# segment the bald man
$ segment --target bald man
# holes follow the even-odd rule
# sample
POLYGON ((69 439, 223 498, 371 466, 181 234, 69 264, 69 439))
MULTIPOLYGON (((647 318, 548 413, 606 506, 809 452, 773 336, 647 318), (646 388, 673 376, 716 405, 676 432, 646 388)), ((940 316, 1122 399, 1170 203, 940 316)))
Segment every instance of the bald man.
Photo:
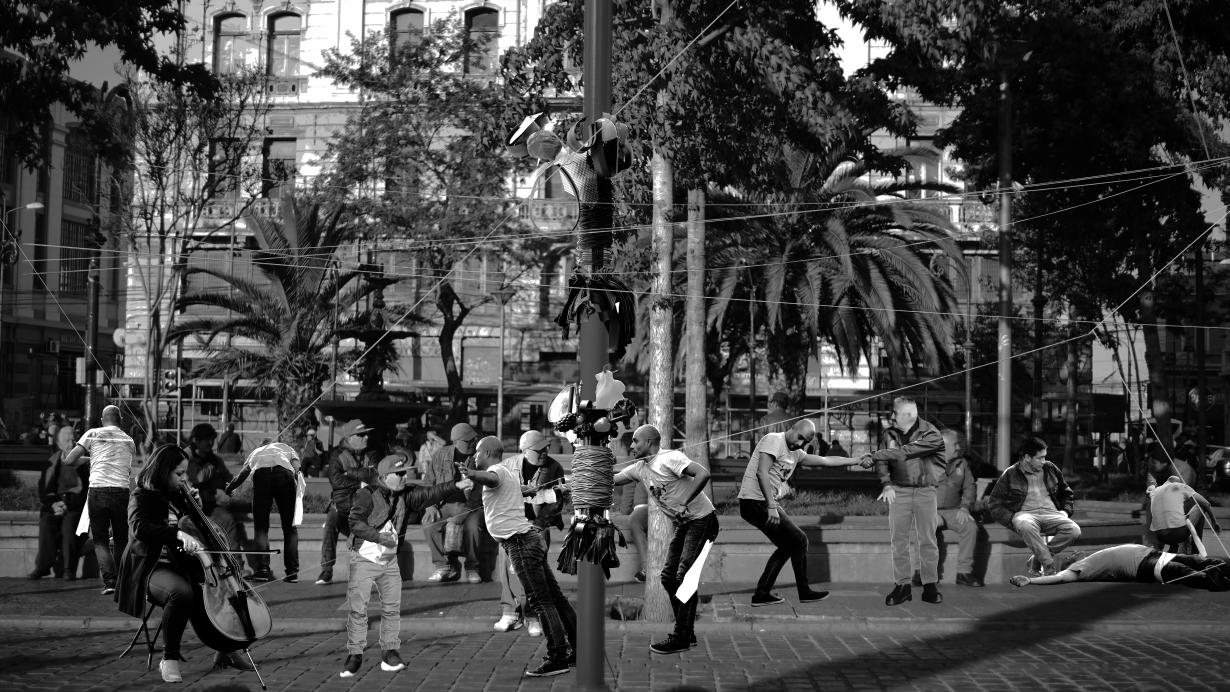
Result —
POLYGON ((575 611, 561 590, 547 562, 547 555, 540 529, 527 518, 525 508, 525 495, 533 495, 536 489, 522 485, 521 473, 502 461, 504 447, 498 438, 489 435, 478 442, 472 467, 465 470, 466 475, 482 487, 482 505, 488 531, 504 550, 542 627, 547 643, 548 655, 539 666, 527 669, 525 674, 534 678, 564 674, 575 664, 575 649, 577 636, 575 611))
POLYGON ((87 430, 65 457, 65 465, 76 468, 88 454, 90 468, 87 497, 87 508, 90 524, 90 533, 100 570, 104 595, 114 594, 117 575, 117 563, 127 544, 128 534, 127 512, 131 485, 131 471, 136 455, 136 447, 132 438, 120 429, 121 415, 120 409, 112 404, 103 408, 101 416, 102 427, 87 430))
POLYGON ((805 534, 793 523, 777 503, 796 467, 849 466, 862 463, 868 469, 871 463, 847 457, 810 455, 804 450, 816 437, 816 427, 810 419, 802 419, 785 432, 769 433, 763 436, 752 453, 739 490, 740 515, 764 534, 777 548, 769 557, 751 600, 751 605, 757 607, 783 603, 784 599, 771 591, 786 561, 792 562, 800 603, 815 602, 828 597, 828 591, 812 591, 808 580, 806 562, 808 540, 805 534))
POLYGON ((662 450, 660 431, 654 425, 642 425, 635 432, 629 449, 634 462, 615 475, 615 486, 640 481, 649 493, 651 509, 662 513, 673 523, 673 531, 660 579, 669 596, 675 618, 674 632, 665 639, 650 646, 651 652, 662 654, 682 653, 695 645, 694 623, 699 594, 695 592, 687 602, 680 602, 675 595, 684 577, 695 562, 706 541, 715 540, 718 532, 717 515, 709 498, 702 492, 710 480, 710 471, 677 450, 662 450))

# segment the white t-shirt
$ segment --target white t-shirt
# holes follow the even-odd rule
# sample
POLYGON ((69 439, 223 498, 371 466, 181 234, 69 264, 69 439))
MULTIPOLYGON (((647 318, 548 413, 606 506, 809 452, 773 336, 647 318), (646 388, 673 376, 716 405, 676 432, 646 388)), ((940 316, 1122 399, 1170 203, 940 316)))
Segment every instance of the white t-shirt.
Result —
POLYGON ((697 479, 682 472, 693 462, 679 450, 662 450, 649 461, 642 459, 620 471, 618 475, 642 482, 651 496, 666 515, 685 520, 691 520, 707 516, 715 510, 707 494, 701 492, 688 504, 687 499, 695 490, 697 479))
POLYGON ((1186 484, 1167 481, 1154 489, 1150 501, 1151 518, 1150 531, 1178 528, 1186 526, 1187 518, 1183 509, 1186 500, 1196 494, 1196 491, 1186 484))
POLYGON ((90 459, 89 485, 93 488, 118 488, 131 489, 131 470, 136 454, 136 446, 131 437, 115 426, 104 426, 87 430, 76 443, 81 446, 88 452, 90 459))
POLYGON ((768 433, 762 437, 752 454, 744 474, 738 495, 738 499, 765 500, 758 479, 758 471, 762 455, 768 454, 774 458, 769 470, 771 489, 776 496, 778 490, 792 474, 796 465, 807 454, 803 449, 789 450, 786 444, 785 433, 768 433))
POLYGON ((521 480, 518 472, 514 472, 502 462, 488 468, 499 480, 498 486, 494 488, 482 486, 482 496, 484 516, 489 534, 497 540, 504 540, 514 535, 528 531, 532 526, 525 514, 525 501, 521 491, 521 480))

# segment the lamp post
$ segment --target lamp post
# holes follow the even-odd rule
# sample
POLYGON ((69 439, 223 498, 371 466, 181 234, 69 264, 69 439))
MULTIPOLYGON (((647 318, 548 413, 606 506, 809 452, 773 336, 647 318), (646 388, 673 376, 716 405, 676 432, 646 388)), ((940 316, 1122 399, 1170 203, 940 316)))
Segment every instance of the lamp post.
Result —
POLYGON ((3 286, 6 267, 15 262, 17 253, 15 241, 11 236, 7 222, 9 215, 23 210, 39 210, 45 208, 41 202, 32 202, 9 210, 0 216, 0 350, 3 345, 3 286))
POLYGON ((505 308, 515 294, 515 289, 507 284, 502 286, 491 293, 500 302, 499 313, 499 365, 497 395, 496 428, 496 437, 503 440, 503 430, 502 425, 504 409, 505 329, 505 308))

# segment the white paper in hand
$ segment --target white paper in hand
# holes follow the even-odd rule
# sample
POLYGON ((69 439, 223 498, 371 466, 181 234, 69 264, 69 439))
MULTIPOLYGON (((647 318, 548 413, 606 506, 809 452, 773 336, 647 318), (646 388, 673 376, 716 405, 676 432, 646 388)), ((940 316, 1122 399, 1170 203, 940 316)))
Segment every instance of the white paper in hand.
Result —
MULTIPOLYGON (((391 548, 376 542, 364 540, 359 547, 359 552, 360 556, 372 562, 383 565, 388 565, 395 556, 397 551, 395 547, 391 548)), ((392 535, 393 531, 391 521, 385 524, 379 533, 392 535)))
POLYGON ((294 513, 292 521, 292 525, 297 527, 302 525, 304 512, 303 502, 306 491, 306 482, 301 473, 296 475, 296 493, 294 513))
POLYGON ((80 536, 87 535, 89 532, 90 524, 88 511, 82 511, 76 530, 76 535, 80 536))
POLYGON ((699 554, 694 562, 685 575, 676 592, 676 598, 682 602, 687 602, 697 591, 705 562, 712 546, 714 541, 708 540, 701 549, 699 554))

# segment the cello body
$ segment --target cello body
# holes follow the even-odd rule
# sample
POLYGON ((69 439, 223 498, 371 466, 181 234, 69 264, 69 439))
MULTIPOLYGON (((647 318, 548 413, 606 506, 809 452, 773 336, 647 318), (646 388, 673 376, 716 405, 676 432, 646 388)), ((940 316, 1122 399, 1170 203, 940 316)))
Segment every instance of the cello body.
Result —
POLYGON ((190 618, 194 631, 202 643, 217 651, 228 652, 247 649, 253 642, 269 635, 272 628, 272 620, 267 605, 242 577, 242 567, 234 555, 229 554, 225 538, 206 516, 191 490, 181 485, 179 498, 184 519, 191 519, 191 526, 181 525, 181 529, 191 533, 198 538, 209 552, 180 553, 177 560, 197 596, 190 618))

